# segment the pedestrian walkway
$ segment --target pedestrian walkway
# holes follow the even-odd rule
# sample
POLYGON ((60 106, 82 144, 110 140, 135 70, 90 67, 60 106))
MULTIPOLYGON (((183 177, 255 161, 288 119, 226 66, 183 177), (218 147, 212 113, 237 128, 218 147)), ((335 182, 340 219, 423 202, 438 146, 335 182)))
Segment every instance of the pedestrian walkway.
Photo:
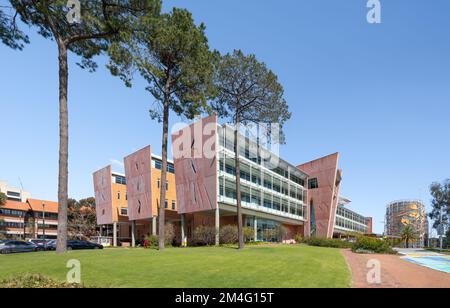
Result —
POLYGON ((432 252, 422 249, 399 249, 398 252, 403 255, 402 259, 409 262, 432 269, 450 274, 450 256, 434 252, 432 252))
MULTIPOLYGON (((353 287, 356 288, 450 288, 450 274, 429 268, 404 259, 407 256, 397 255, 374 255, 356 254, 348 250, 341 250, 351 270, 353 279, 353 287), (368 274, 371 269, 368 265, 370 260, 377 260, 380 264, 380 269, 381 283, 377 284, 369 283, 367 277, 368 274)), ((421 255, 425 254, 425 252, 416 251, 415 253, 421 255)))

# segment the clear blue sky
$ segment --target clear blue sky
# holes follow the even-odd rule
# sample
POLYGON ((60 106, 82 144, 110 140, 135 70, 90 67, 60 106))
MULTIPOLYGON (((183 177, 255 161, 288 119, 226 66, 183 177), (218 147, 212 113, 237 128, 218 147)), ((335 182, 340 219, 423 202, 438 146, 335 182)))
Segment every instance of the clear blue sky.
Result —
MULTIPOLYGON (((197 22, 206 22, 210 46, 224 52, 239 48, 248 53, 254 53, 279 75, 294 116, 286 127, 287 145, 282 147, 281 156, 296 165, 337 151, 341 153, 341 166, 344 171, 342 194, 353 200, 351 208, 375 219, 375 231, 381 232, 385 206, 390 201, 403 198, 421 198, 429 205, 428 185, 432 182, 450 177, 450 31, 450 2, 446 0, 382 0, 382 25, 371 25, 366 22, 366 0, 282 0, 229 0, 225 1, 199 0, 172 0, 165 3, 191 9, 197 22)), ((32 43, 21 53, 0 45, 0 114, 3 145, 0 154, 0 178, 19 187, 19 176, 25 188, 38 198, 57 200, 58 126, 57 50, 54 43, 31 34, 32 43)), ((160 126, 149 118, 148 111, 153 101, 140 82, 134 89, 125 88, 119 80, 110 76, 103 66, 93 75, 75 66, 76 59, 72 54, 70 65, 70 197, 80 198, 93 195, 92 172, 150 143, 160 152, 160 126)))

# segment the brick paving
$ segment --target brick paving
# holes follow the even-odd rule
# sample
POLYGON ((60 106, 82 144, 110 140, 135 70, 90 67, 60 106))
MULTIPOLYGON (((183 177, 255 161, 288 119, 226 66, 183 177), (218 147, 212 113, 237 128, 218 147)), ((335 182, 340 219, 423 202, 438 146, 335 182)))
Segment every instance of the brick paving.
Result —
POLYGON ((356 288, 450 288, 450 274, 431 269, 402 260, 399 255, 370 255, 356 254, 348 250, 341 250, 352 273, 353 279, 353 287, 356 288), (366 266, 371 259, 378 260, 381 264, 381 284, 369 284, 367 281, 367 273, 371 269, 366 266))

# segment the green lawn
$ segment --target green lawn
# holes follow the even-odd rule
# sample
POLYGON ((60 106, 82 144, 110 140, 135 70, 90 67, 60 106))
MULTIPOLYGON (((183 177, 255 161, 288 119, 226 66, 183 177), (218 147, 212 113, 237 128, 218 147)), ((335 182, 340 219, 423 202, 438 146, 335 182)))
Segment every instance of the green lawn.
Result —
POLYGON ((303 246, 261 246, 249 247, 242 251, 230 248, 191 248, 183 249, 175 248, 167 249, 162 253, 155 250, 133 249, 106 249, 102 251, 76 251, 59 256, 52 252, 4 255, 0 255, 0 281, 24 273, 42 274, 63 281, 67 274, 66 262, 71 259, 78 259, 81 263, 82 282, 87 286, 106 287, 129 287, 220 288, 285 287, 289 288, 310 287, 349 287, 351 283, 351 275, 343 257, 338 249, 311 247, 303 246))

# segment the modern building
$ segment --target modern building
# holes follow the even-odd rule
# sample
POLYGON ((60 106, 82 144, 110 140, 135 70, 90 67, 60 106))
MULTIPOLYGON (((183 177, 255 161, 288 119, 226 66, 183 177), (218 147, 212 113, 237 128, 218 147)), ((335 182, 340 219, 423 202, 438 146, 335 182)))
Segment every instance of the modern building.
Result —
MULTIPOLYGON (((253 238, 257 241, 291 241, 297 236, 338 237, 345 233, 357 233, 372 234, 372 219, 358 214, 348 209, 349 200, 340 196, 342 172, 338 167, 339 153, 330 155, 299 166, 293 165, 273 153, 263 145, 259 138, 252 138, 247 134, 240 134, 240 169, 243 224, 254 231, 253 238)), ((220 228, 227 225, 237 225, 236 166, 234 148, 235 131, 231 126, 219 124, 217 116, 210 116, 185 127, 172 135, 172 146, 174 161, 168 162, 167 198, 164 202, 166 221, 173 223, 183 243, 192 239, 195 229, 200 226, 215 227, 217 243, 219 239, 220 228)), ((158 215, 161 181, 161 158, 153 154, 150 145, 125 158, 125 175, 114 173, 109 166, 94 173, 94 182, 97 205, 98 224, 103 226, 104 236, 113 236, 115 245, 118 241, 134 243, 148 234, 157 234, 158 215)))
POLYGON ((409 244, 414 248, 421 248, 425 246, 428 238, 428 221, 425 206, 423 202, 419 200, 402 200, 389 203, 386 207, 385 230, 385 236, 396 238, 401 238, 402 230, 407 226, 411 226, 416 232, 416 240, 409 244))
MULTIPOLYGON (((236 174, 234 144, 234 129, 227 125, 219 125, 216 116, 212 116, 186 127, 172 136, 176 176, 176 184, 178 200, 178 211, 184 217, 187 240, 192 236, 192 232, 198 225, 208 225, 216 227, 216 243, 218 239, 218 232, 221 226, 233 224, 237 224, 236 189, 236 174)), ((272 153, 247 137, 240 135, 241 145, 239 152, 240 156, 242 208, 244 225, 254 229, 254 237, 259 241, 291 240, 298 234, 303 234, 308 219, 307 200, 307 190, 305 186, 307 182, 307 174, 272 153), (283 239, 278 230, 284 229, 283 239), (276 165, 269 163, 276 161, 276 165)))
POLYGON ((334 237, 339 237, 346 234, 351 233, 357 233, 370 235, 373 233, 372 226, 372 217, 366 217, 353 211, 348 208, 348 204, 352 202, 348 198, 339 197, 334 228, 334 237))
POLYGON ((130 226, 128 218, 128 208, 126 178, 123 174, 113 172, 111 166, 108 166, 94 173, 94 187, 96 198, 96 207, 97 223, 100 227, 101 234, 106 237, 111 238, 111 244, 117 243, 117 241, 131 241, 130 226))
POLYGON ((38 200, 29 198, 24 202, 12 200, 8 200, 5 206, 0 207, 0 218, 3 222, 0 226, 0 232, 8 238, 36 239, 37 238, 56 239, 57 235, 58 219, 58 204, 55 202, 42 200, 38 200))
POLYGON ((0 192, 5 194, 6 195, 8 200, 22 202, 26 202, 27 198, 31 198, 31 194, 27 192, 12 186, 8 185, 8 183, 3 181, 0 181, 0 192))
POLYGON ((351 201, 340 196, 340 189, 343 176, 343 172, 339 167, 339 153, 336 153, 320 158, 301 165, 298 168, 309 175, 308 184, 308 205, 310 214, 308 223, 309 223, 310 236, 329 238, 339 236, 343 233, 355 232, 367 234, 372 234, 372 218, 363 216, 352 211, 345 207, 351 201))
MULTIPOLYGON (((158 219, 158 210, 161 203, 160 198, 162 159, 151 152, 152 147, 148 146, 124 158, 125 168, 125 175, 113 172, 110 165, 94 173, 93 177, 96 200, 97 221, 101 228, 103 236, 111 237, 113 247, 120 243, 134 245, 137 240, 141 240, 148 234, 157 234, 158 219)), ((167 169, 166 198, 164 203, 166 222, 176 222, 179 227, 180 218, 177 212, 177 204, 174 163, 169 160, 167 169)))

